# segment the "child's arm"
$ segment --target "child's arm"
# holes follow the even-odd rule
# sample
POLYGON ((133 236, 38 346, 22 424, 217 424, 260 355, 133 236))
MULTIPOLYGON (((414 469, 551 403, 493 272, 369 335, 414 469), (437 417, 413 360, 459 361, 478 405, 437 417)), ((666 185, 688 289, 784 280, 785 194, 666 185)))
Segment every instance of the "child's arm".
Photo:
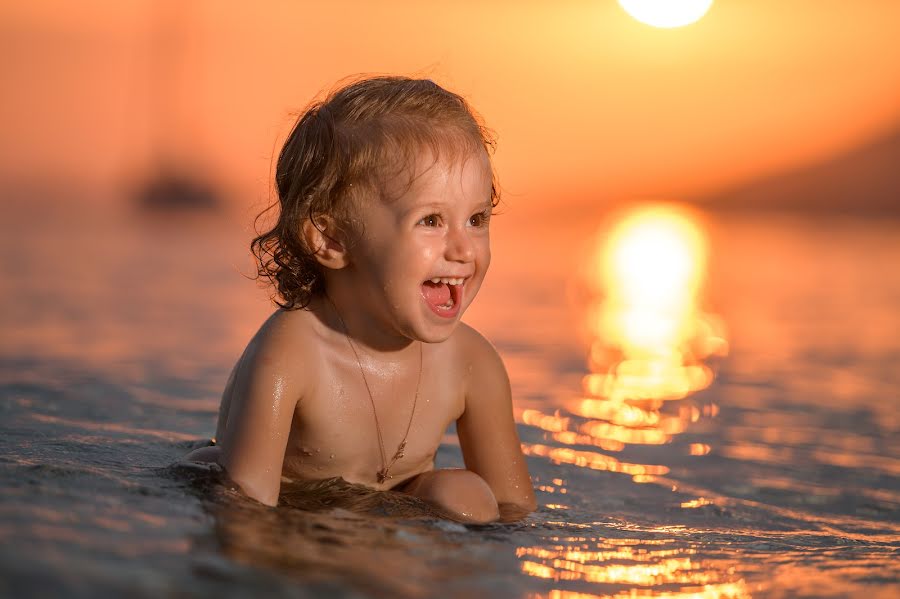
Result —
POLYGON ((501 511, 530 512, 536 510, 536 501, 514 421, 509 380, 502 360, 492 345, 474 330, 467 327, 466 340, 469 372, 465 398, 465 410, 457 422, 457 431, 465 463, 467 469, 481 476, 488 484, 493 492, 501 511))
POLYGON ((297 371, 300 357, 284 329, 276 324, 263 329, 242 357, 241 372, 235 377, 225 429, 220 462, 232 480, 239 485, 246 495, 266 505, 276 506, 279 494, 283 461, 294 412, 301 395, 300 375, 297 371))

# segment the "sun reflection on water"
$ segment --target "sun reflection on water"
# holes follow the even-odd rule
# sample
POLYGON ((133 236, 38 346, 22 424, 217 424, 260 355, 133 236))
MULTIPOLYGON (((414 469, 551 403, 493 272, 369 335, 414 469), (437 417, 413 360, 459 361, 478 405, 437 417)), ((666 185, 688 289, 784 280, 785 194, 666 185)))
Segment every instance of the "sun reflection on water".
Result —
MULTIPOLYGON (((530 409, 522 413, 522 422, 547 432, 545 437, 567 447, 527 446, 525 451, 557 461, 636 475, 668 472, 666 467, 628 464, 597 452, 572 450, 569 446, 587 446, 613 452, 621 451, 628 445, 665 445, 702 417, 715 417, 719 408, 713 403, 700 406, 685 401, 663 412, 664 403, 677 401, 709 386, 714 377, 709 360, 726 355, 728 348, 721 319, 701 310, 701 294, 707 267, 707 239, 698 219, 685 209, 664 205, 653 205, 630 211, 609 230, 601 231, 589 265, 592 300, 586 311, 591 342, 588 359, 589 372, 583 379, 583 397, 564 402, 567 414, 530 409)), ((711 448, 702 444, 691 444, 689 455, 705 455, 711 448)))
MULTIPOLYGON (((697 216, 674 206, 653 205, 633 210, 598 235, 596 249, 589 262, 588 286, 591 298, 586 313, 590 345, 588 360, 589 373, 583 377, 583 396, 564 401, 563 408, 548 414, 538 409, 525 409, 520 417, 524 423, 542 431, 545 443, 523 444, 524 453, 556 463, 628 475, 636 484, 657 482, 671 471, 668 466, 617 458, 602 452, 624 452, 629 445, 651 447, 667 445, 699 419, 716 417, 719 408, 713 403, 694 401, 688 397, 712 384, 714 360, 727 354, 728 347, 721 319, 702 310, 702 293, 707 267, 707 239, 697 216)), ((749 597, 749 590, 730 571, 697 560, 694 550, 655 548, 646 540, 606 539, 593 544, 573 543, 554 547, 520 547, 518 554, 524 574, 553 581, 576 581, 619 586, 599 595, 555 589, 549 596, 561 599, 596 597, 749 597), (629 592, 619 592, 629 584, 629 592)), ((683 450, 684 455, 705 456, 712 450, 706 443, 690 443, 683 450)), ((701 497, 679 503, 683 510, 693 510, 715 502, 701 497)), ((539 487, 539 491, 560 495, 567 493, 563 480, 539 487)))
MULTIPOLYGON (((585 390, 589 395, 612 401, 641 400, 652 407, 661 401, 682 398, 709 385, 714 377, 704 359, 728 353, 722 325, 718 319, 701 311, 699 301, 707 265, 707 240, 696 218, 683 209, 667 206, 649 206, 629 213, 606 235, 600 236, 593 262, 593 288, 598 299, 589 309, 589 327, 594 340, 590 349, 589 363, 592 373, 585 378, 585 390)), ((589 412, 599 404, 593 402, 584 404, 589 412)))

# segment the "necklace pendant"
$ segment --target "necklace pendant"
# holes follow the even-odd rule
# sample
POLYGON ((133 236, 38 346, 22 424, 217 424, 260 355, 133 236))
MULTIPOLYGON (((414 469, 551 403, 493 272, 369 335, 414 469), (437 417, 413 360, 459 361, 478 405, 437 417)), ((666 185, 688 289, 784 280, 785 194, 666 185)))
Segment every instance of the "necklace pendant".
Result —
POLYGON ((394 478, 388 474, 387 467, 383 469, 378 471, 377 474, 377 479, 379 484, 384 483, 386 479, 390 479, 394 478))
POLYGON ((404 457, 404 452, 406 444, 406 443, 405 439, 399 446, 394 458, 395 461, 404 457))

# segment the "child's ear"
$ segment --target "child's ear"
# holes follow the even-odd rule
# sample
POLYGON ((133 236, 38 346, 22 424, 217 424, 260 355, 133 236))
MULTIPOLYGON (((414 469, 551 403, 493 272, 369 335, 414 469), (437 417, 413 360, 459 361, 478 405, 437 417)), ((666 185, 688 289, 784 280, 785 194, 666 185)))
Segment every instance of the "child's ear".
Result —
POLYGON ((334 219, 326 214, 304 220, 302 227, 302 232, 304 239, 317 261, 324 267, 337 270, 346 267, 350 261, 345 244, 338 240, 343 236, 334 219))

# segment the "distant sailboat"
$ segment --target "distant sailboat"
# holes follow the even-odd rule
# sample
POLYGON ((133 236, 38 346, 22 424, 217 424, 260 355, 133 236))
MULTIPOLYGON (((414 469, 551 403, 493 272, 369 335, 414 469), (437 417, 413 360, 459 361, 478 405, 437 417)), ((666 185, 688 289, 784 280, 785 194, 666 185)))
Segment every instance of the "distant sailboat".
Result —
POLYGON ((212 211, 222 207, 222 198, 216 187, 202 171, 178 155, 179 149, 184 147, 182 113, 178 100, 179 80, 177 74, 183 60, 187 31, 186 6, 178 2, 155 2, 148 5, 153 7, 150 43, 148 76, 150 92, 148 116, 150 120, 151 138, 151 157, 146 177, 139 185, 135 195, 138 206, 141 210, 166 212, 175 211, 212 211))

